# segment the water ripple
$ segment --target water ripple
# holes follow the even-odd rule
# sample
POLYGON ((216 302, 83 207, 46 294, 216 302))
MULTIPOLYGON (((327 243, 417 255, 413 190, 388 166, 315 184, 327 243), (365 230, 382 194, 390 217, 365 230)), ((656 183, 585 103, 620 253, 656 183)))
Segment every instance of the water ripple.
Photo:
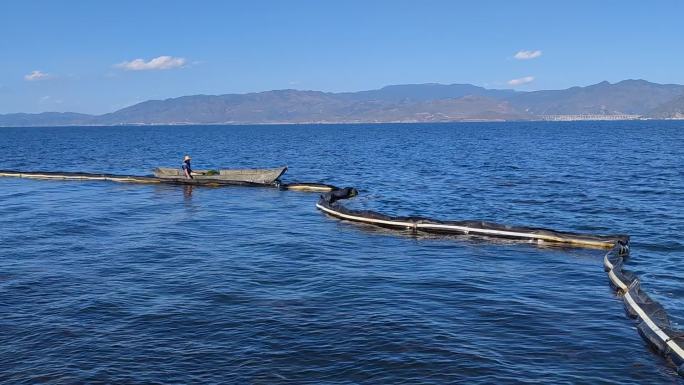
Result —
MULTIPOLYGON (((417 236, 331 220, 314 209, 315 195, 248 188, 223 189, 1 179, 0 192, 0 382, 16 384, 127 383, 382 384, 450 383, 501 384, 576 383, 599 384, 682 383, 669 366, 646 348, 609 286, 601 265, 600 251, 551 248, 465 237, 417 236)), ((684 245, 679 238, 684 230, 684 160, 678 147, 684 133, 681 122, 646 122, 399 125, 61 128, 4 129, 0 150, 5 156, 0 168, 84 171, 138 174, 158 165, 175 166, 183 153, 192 153, 198 167, 246 167, 291 166, 286 179, 357 186, 362 194, 349 205, 399 215, 419 215, 447 219, 477 219, 574 231, 631 234, 634 253, 627 266, 641 275, 645 289, 666 306, 675 324, 684 325, 684 287, 681 279, 684 245)))

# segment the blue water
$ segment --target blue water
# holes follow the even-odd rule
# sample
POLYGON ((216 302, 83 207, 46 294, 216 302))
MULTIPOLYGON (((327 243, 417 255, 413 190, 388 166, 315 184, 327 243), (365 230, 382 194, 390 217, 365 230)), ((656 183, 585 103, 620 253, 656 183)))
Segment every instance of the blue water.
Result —
MULTIPOLYGON (((0 178, 0 382, 13 384, 112 383, 367 384, 527 383, 652 384, 684 383, 666 362, 646 347, 602 272, 602 251, 535 247, 527 244, 446 237, 419 237, 337 221, 315 210, 316 194, 249 188, 196 188, 92 182, 43 181, 0 178)), ((626 233, 632 235, 632 257, 626 266, 641 276, 645 290, 665 306, 678 328, 684 328, 684 155, 684 122, 640 122, 416 124, 412 125, 368 125, 16 128, 0 128, 0 169, 72 171, 147 174, 157 165, 177 167, 183 154, 192 154, 195 168, 290 166, 284 181, 322 182, 359 188, 360 196, 345 204, 396 215, 419 215, 445 219, 482 219, 504 223, 595 233, 626 233)))

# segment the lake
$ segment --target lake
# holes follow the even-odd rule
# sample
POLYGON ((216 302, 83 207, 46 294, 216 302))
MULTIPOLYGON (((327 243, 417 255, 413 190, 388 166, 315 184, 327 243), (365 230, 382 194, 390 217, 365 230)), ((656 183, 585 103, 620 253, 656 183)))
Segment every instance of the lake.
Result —
MULTIPOLYGON (((607 281, 600 250, 536 247, 528 244, 456 237, 418 236, 338 221, 316 210, 317 194, 248 187, 213 188, 0 178, 0 381, 16 384, 52 383, 435 384, 466 382, 471 384, 512 383, 663 384, 684 383, 669 365, 646 346, 607 281)), ((376 210, 391 215, 418 215, 447 220, 481 219, 501 223, 601 234, 624 233, 632 236, 631 256, 626 267, 641 276, 643 289, 664 305, 676 326, 684 327, 684 121, 631 121, 627 122, 561 122, 420 124, 0 128, 0 169, 98 172, 146 175, 156 166, 179 167, 183 154, 192 154, 194 168, 289 167, 283 182, 319 182, 358 188, 359 196, 343 203, 351 208, 376 210)))

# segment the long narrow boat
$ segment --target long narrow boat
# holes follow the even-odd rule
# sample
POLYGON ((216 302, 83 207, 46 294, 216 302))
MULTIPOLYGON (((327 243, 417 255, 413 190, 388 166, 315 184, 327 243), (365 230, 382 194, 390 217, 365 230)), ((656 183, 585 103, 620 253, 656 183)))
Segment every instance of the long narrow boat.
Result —
MULTIPOLYGON (((180 169, 158 168, 154 170, 155 176, 122 175, 95 173, 69 172, 30 171, 0 170, 0 177, 13 177, 35 179, 64 180, 102 180, 129 183, 160 183, 194 185, 219 186, 238 185, 279 187, 279 179, 287 170, 287 166, 273 169, 246 169, 224 170, 212 172, 208 170, 199 170, 192 180, 185 177, 180 169), (200 175, 201 171, 210 175, 200 175)), ((294 187, 299 186, 295 183, 294 187)))
MULTIPOLYGON (((287 171, 287 167, 280 167, 269 169, 232 169, 210 170, 197 170, 193 171, 193 178, 198 181, 215 181, 232 182, 269 185, 273 184, 287 171)), ((157 178, 170 180, 185 179, 183 171, 179 168, 160 168, 154 168, 154 174, 157 178)))

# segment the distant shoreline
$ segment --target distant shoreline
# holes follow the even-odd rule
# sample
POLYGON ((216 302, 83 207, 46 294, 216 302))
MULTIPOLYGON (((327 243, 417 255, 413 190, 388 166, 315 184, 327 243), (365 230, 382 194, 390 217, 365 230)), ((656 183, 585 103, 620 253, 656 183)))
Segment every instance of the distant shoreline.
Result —
POLYGON ((557 120, 539 119, 517 120, 477 120, 431 121, 401 121, 371 122, 260 122, 256 123, 244 122, 231 122, 213 123, 191 122, 151 123, 100 124, 63 124, 41 125, 0 125, 0 129, 5 128, 57 128, 80 127, 151 127, 178 126, 292 126, 315 125, 372 125, 395 124, 407 125, 420 124, 447 124, 470 123, 533 123, 542 122, 553 123, 586 122, 617 122, 640 121, 684 121, 684 118, 669 118, 665 119, 647 118, 639 118, 637 119, 577 119, 557 120))

